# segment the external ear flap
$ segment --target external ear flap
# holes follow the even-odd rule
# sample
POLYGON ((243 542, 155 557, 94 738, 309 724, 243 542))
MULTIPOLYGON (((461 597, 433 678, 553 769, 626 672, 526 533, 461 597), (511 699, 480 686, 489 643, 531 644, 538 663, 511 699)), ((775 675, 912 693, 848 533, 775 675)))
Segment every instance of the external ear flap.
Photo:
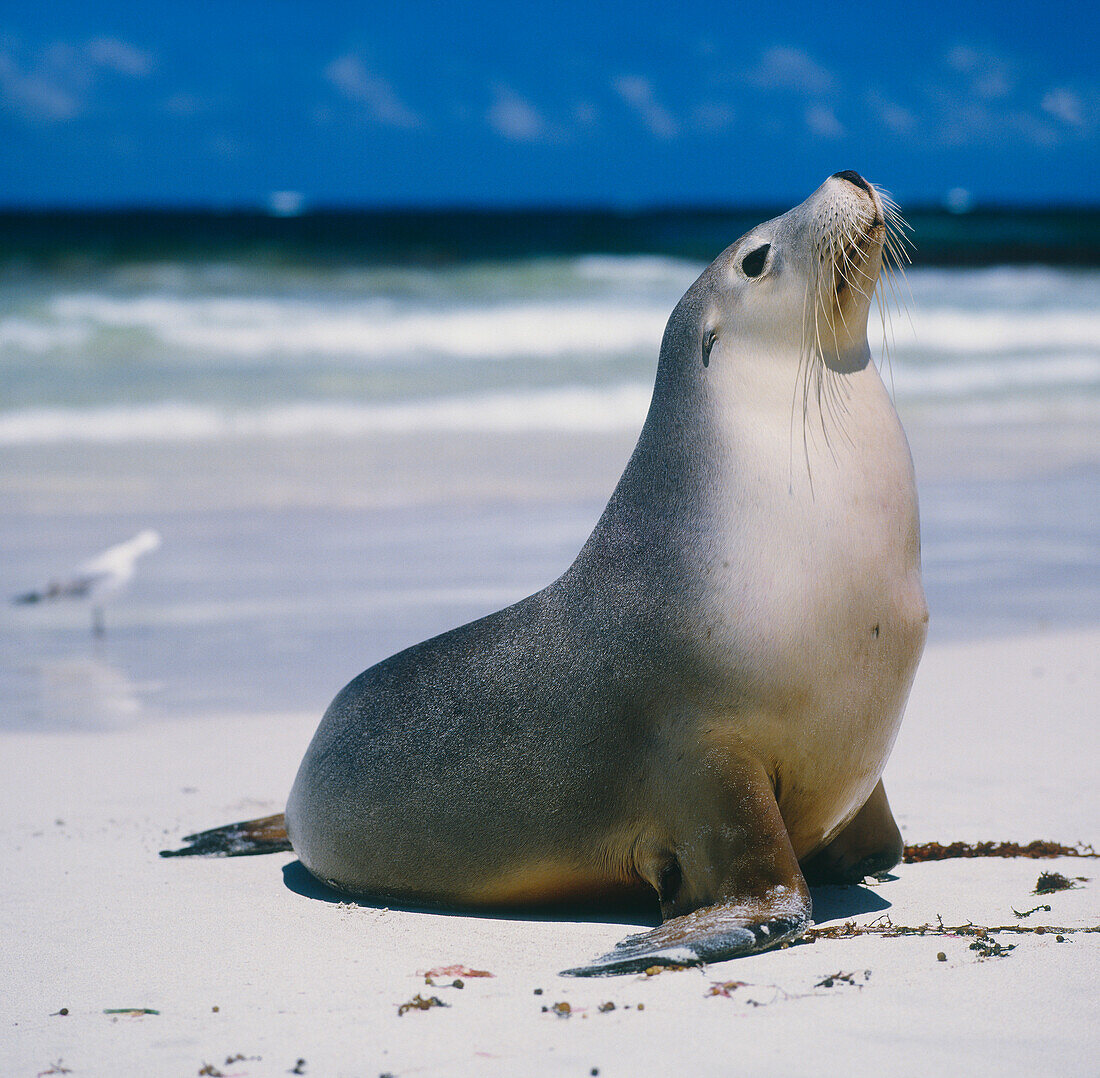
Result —
POLYGON ((717 330, 713 327, 708 327, 704 332, 701 345, 702 360, 704 367, 709 366, 710 353, 717 338, 717 330))

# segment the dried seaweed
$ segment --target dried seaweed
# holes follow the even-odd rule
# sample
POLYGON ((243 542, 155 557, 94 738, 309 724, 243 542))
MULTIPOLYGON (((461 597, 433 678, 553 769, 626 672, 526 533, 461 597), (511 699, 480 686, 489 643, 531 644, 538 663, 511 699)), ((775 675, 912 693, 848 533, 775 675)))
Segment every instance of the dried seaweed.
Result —
POLYGON ((51 1064, 49 1069, 37 1073, 36 1078, 45 1078, 45 1076, 59 1075, 72 1073, 71 1068, 68 1068, 63 1065, 63 1059, 59 1060, 51 1064))
POLYGON ((1036 840, 1024 845, 1018 843, 985 841, 973 844, 957 842, 946 845, 934 842, 904 847, 904 863, 920 863, 947 859, 987 857, 1040 859, 1062 857, 1100 858, 1093 846, 1081 843, 1069 846, 1050 841, 1036 840))
POLYGON ((840 983, 862 988, 864 983, 870 979, 871 974, 871 970, 862 970, 862 983, 856 981, 857 972, 840 972, 827 976, 821 981, 816 983, 814 987, 832 988, 835 984, 840 983))
POLYGON ((453 964, 446 966, 435 967, 426 971, 418 971, 418 976, 431 977, 491 978, 495 975, 488 971, 470 968, 461 964, 453 964))
POLYGON ((979 958, 1006 957, 1017 946, 1013 944, 1007 944, 1003 945, 988 936, 984 936, 975 940, 969 945, 969 949, 976 952, 979 958))
POLYGON ((1022 919, 1040 911, 1047 912, 1052 912, 1052 907, 1048 905, 1044 904, 1025 911, 1017 911, 1014 907, 1010 907, 1014 915, 1018 918, 1022 919))
POLYGON ((1087 882, 1085 877, 1068 878, 1061 873, 1053 872, 1042 872, 1037 880, 1035 889, 1032 893, 1038 895, 1044 895, 1075 888, 1078 883, 1087 882))
POLYGON ((1011 925, 983 926, 970 922, 959 925, 945 925, 940 918, 937 923, 912 926, 894 924, 888 916, 867 924, 860 925, 850 921, 840 925, 808 928, 800 941, 793 941, 791 945, 796 946, 802 943, 812 943, 820 939, 843 939, 866 935, 876 935, 885 938, 894 938, 904 936, 929 936, 974 937, 981 938, 1000 933, 1043 935, 1047 933, 1056 933, 1066 935, 1092 933, 1100 933, 1100 925, 1073 927, 1011 925))
POLYGON ((709 996, 720 996, 724 998, 732 998, 733 994, 738 988, 749 987, 748 982, 733 980, 734 981, 712 982, 711 986, 706 995, 709 996))
POLYGON ((405 1003, 400 1005, 398 1009, 398 1016, 402 1016, 410 1010, 428 1010, 435 1007, 445 1007, 450 1006, 435 996, 424 997, 418 993, 411 999, 405 1003))

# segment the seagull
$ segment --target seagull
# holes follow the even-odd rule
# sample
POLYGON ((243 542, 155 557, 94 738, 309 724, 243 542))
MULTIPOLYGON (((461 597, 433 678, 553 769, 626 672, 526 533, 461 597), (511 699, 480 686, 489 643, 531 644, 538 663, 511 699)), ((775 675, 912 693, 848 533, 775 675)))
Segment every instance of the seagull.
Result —
POLYGON ((13 598, 14 604, 30 604, 65 599, 81 600, 90 599, 92 604, 92 631, 96 636, 104 633, 103 603, 126 587, 133 578, 137 558, 161 546, 161 536, 154 530, 146 529, 127 541, 115 545, 79 566, 71 576, 53 580, 42 590, 25 593, 13 598))

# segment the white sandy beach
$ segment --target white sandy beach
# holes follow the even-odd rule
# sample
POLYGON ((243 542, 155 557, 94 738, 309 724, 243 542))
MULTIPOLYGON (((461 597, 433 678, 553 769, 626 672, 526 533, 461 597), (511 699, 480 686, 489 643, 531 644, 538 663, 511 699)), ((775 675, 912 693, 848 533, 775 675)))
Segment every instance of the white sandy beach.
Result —
MULTIPOLYGON (((69 1068, 74 1076, 199 1075, 207 1063, 228 1076, 284 1075, 295 1066, 312 1075, 498 1075, 821 1074, 872 1068, 886 1074, 1091 1075, 1100 1043, 1095 1008, 1100 934, 997 935, 1009 955, 981 959, 965 937, 862 937, 818 942, 697 970, 589 981, 559 978, 557 971, 605 949, 628 930, 617 922, 496 919, 376 909, 305 896, 292 854, 227 860, 162 860, 156 852, 196 828, 279 810, 316 716, 287 715, 166 723, 111 732, 5 734, 0 804, 5 949, 0 1073, 18 1077, 69 1068), (493 978, 465 978, 465 988, 426 987, 421 971, 455 963, 490 972, 493 978), (442 999, 447 1008, 397 1013, 417 993, 442 999), (713 983, 745 981, 727 997, 707 995, 713 983), (113 1008, 151 1008, 158 1014, 110 1015, 113 1008), (567 1018, 542 1009, 562 1001, 573 1010, 567 1018)), ((903 731, 885 778, 908 841, 1055 839, 1064 843, 1100 841, 1095 772, 1098 631, 1084 631, 932 647, 923 661, 903 731)), ((1093 930, 1100 923, 1095 860, 960 860, 901 866, 894 879, 871 887, 817 890, 818 923, 871 922, 1052 926, 1093 930), (1042 869, 1092 878, 1078 887, 1042 898, 1030 894, 1042 869), (1041 902, 1052 909, 1016 918, 1041 902)))

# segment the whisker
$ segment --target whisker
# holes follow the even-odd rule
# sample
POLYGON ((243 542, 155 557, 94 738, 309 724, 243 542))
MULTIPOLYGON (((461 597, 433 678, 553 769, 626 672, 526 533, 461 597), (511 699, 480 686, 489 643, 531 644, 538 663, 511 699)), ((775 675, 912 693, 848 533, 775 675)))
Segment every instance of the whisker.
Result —
POLYGON ((792 392, 789 426, 789 449, 788 472, 789 490, 793 489, 794 428, 799 381, 804 363, 808 362, 808 340, 807 336, 810 288, 813 282, 811 273, 807 279, 804 295, 802 318, 800 332, 800 342, 798 366, 792 392))

